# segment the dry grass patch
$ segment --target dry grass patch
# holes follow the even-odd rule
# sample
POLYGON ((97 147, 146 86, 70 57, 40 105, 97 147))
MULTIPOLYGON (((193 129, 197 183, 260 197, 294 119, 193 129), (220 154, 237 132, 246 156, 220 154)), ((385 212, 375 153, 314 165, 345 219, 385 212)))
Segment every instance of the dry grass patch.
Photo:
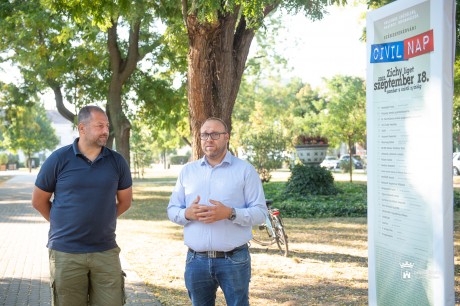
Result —
MULTIPOLYGON (((250 288, 250 300, 252 305, 323 305, 329 303, 342 303, 350 305, 367 305, 367 270, 366 223, 364 218, 353 219, 327 219, 319 220, 285 219, 286 229, 289 236, 290 257, 282 257, 275 247, 262 247, 255 244, 251 244, 252 264, 252 278, 250 288)), ((167 220, 166 208, 175 179, 163 180, 148 179, 136 182, 134 186, 134 197, 133 208, 118 222, 117 239, 122 249, 122 253, 132 267, 145 281, 164 305, 190 305, 183 278, 186 249, 183 243, 182 228, 167 220)), ((218 305, 225 305, 222 291, 218 290, 218 305)))
MULTIPOLYGON (((287 219, 287 230, 292 240, 290 243, 291 253, 289 257, 282 257, 275 248, 266 248, 253 244, 251 248, 253 273, 250 289, 250 300, 252 305, 322 305, 329 303, 333 304, 362 305, 367 304, 367 253, 365 241, 361 241, 361 245, 330 242, 327 237, 335 236, 336 232, 326 230, 329 225, 333 228, 342 227, 349 228, 349 221, 324 220, 320 223, 315 220, 287 219), (301 226, 289 227, 291 221, 297 224, 304 224, 303 230, 301 226)), ((146 282, 164 305, 190 305, 183 281, 186 248, 183 244, 182 235, 182 228, 173 224, 169 220, 159 221, 146 221, 120 220, 118 227, 118 241, 122 249, 123 254, 133 268, 146 282)), ((367 226, 360 220, 353 220, 357 222, 350 228, 355 235, 350 235, 350 239, 360 239, 367 226)), ((225 305, 221 291, 217 305, 225 305)))
MULTIPOLYGON (((367 229, 366 218, 296 219, 288 218, 284 220, 289 238, 290 255, 286 257, 281 256, 275 246, 267 248, 252 244, 250 248, 252 256, 252 277, 250 287, 250 305, 278 306, 309 305, 368 305, 367 262, 367 229)), ((182 228, 168 221, 166 209, 170 194, 175 182, 175 177, 166 179, 150 179, 135 182, 133 207, 118 222, 117 239, 122 250, 122 254, 133 268, 165 306, 190 305, 183 278, 185 263, 186 248, 183 243, 182 228)), ((455 283, 458 303, 460 292, 460 211, 455 216, 455 283)), ((226 305, 222 293, 219 289, 217 305, 226 305)))

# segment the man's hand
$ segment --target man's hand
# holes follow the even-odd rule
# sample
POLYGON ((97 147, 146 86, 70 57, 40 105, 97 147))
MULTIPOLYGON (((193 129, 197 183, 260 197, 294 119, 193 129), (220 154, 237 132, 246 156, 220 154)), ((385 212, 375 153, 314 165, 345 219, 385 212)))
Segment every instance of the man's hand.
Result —
POLYGON ((200 205, 199 206, 201 210, 201 211, 196 214, 198 217, 198 221, 208 224, 213 223, 220 220, 227 219, 231 214, 232 210, 231 208, 226 206, 220 202, 218 201, 213 200, 209 200, 209 202, 214 206, 200 205))
POLYGON ((185 216, 187 220, 196 220, 200 221, 199 218, 199 214, 204 212, 209 209, 208 208, 209 206, 199 204, 200 198, 200 196, 197 196, 190 206, 185 210, 185 216))
POLYGON ((192 202, 191 206, 186 209, 185 214, 186 219, 191 220, 196 220, 207 224, 215 222, 221 220, 226 219, 232 214, 232 209, 226 206, 220 202, 213 200, 208 200, 213 206, 204 205, 199 203, 200 199, 200 196, 196 196, 198 197, 192 202))

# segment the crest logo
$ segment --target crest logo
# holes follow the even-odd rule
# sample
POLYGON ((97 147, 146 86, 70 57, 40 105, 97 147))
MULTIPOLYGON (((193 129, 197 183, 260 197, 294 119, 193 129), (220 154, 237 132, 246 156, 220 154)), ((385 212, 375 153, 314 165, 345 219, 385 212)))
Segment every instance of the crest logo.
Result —
POLYGON ((413 272, 412 270, 414 266, 414 263, 413 263, 406 261, 402 263, 400 263, 401 272, 401 276, 402 280, 409 280, 413 278, 413 272))

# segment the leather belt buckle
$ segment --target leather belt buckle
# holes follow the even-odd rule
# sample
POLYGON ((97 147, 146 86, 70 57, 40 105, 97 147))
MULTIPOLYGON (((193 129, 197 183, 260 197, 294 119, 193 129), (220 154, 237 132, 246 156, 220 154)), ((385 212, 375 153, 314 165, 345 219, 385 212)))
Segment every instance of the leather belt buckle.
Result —
POLYGON ((217 258, 217 251, 207 251, 207 254, 208 258, 217 258))

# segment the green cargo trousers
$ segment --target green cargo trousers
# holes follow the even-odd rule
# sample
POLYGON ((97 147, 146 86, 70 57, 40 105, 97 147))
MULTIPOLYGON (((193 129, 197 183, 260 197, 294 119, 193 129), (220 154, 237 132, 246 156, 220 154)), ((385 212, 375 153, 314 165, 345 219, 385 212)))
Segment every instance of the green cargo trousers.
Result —
POLYGON ((124 272, 122 271, 119 256, 120 250, 118 247, 113 249, 102 252, 77 254, 66 253, 50 249, 49 252, 50 274, 50 281, 52 296, 52 306, 81 306, 85 305, 102 306, 117 306, 125 304, 124 279, 124 272))

